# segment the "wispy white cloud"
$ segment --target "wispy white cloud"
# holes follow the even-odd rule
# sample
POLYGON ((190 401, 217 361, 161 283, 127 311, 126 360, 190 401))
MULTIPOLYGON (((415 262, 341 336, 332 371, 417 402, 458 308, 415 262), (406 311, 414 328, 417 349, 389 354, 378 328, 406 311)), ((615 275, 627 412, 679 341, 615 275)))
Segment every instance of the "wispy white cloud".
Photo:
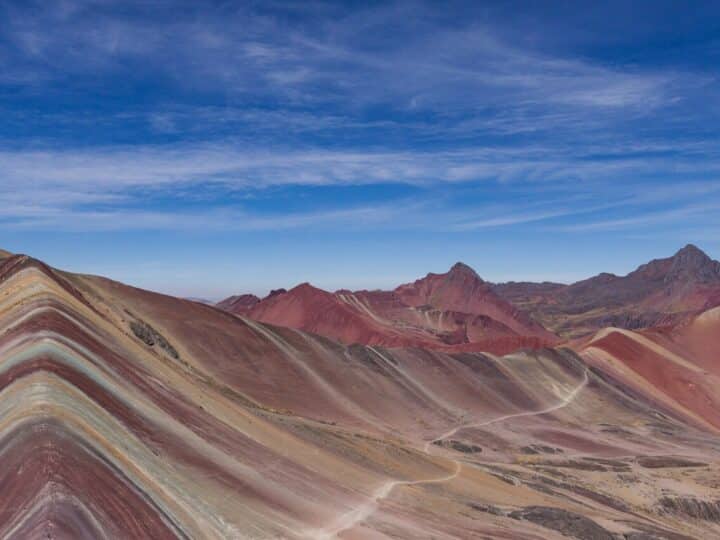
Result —
POLYGON ((0 209, 0 222, 6 228, 18 230, 89 231, 99 232, 108 231, 157 230, 188 230, 209 232, 216 231, 271 231, 329 226, 342 226, 347 229, 371 227, 380 224, 385 224, 398 215, 398 208, 390 206, 366 206, 324 211, 263 214, 231 208, 209 208, 196 211, 181 210, 175 211, 147 210, 136 210, 128 208, 101 210, 68 207, 59 205, 18 205, 0 209))
MULTIPOLYGON (((4 203, 0 215, 6 225, 25 228, 86 227, 92 230, 184 227, 264 229, 314 226, 326 222, 350 227, 353 223, 368 226, 381 221, 387 226, 426 228, 434 219, 434 229, 464 231, 511 226, 591 214, 607 208, 633 207, 640 216, 649 206, 663 203, 687 206, 676 215, 680 216, 701 210, 689 204, 717 196, 720 190, 716 181, 678 178, 677 182, 653 191, 651 182, 627 182, 627 178, 666 174, 670 165, 684 175, 703 175, 720 172, 720 162, 695 162, 693 151, 684 157, 660 155, 639 158, 635 154, 596 158, 541 146, 504 148, 482 147, 452 151, 370 151, 278 149, 258 151, 223 143, 212 145, 139 145, 132 147, 52 148, 44 150, 7 150, 0 153, 0 202, 4 203), (266 215, 248 210, 252 205, 244 204, 241 211, 228 205, 228 198, 240 200, 265 190, 341 186, 404 184, 419 190, 418 201, 430 201, 435 207, 421 207, 412 215, 407 201, 394 197, 383 204, 348 203, 336 198, 326 208, 266 215), (474 209, 456 205, 465 186, 512 198, 512 206, 489 208, 480 199, 474 209), (208 209, 169 212, 147 207, 148 200, 172 200, 179 209, 203 199, 208 209)), ((645 222, 649 219, 623 217, 565 226, 561 230, 612 230, 645 222)))
POLYGON ((586 222, 559 227, 555 230, 570 232, 595 232, 604 231, 631 230, 664 224, 680 223, 687 225, 688 221, 694 219, 705 219, 707 212, 717 212, 720 208, 720 201, 706 203, 685 205, 660 211, 646 211, 626 217, 586 222))
POLYGON ((100 124, 115 135, 117 125, 135 122, 150 128, 134 145, 50 143, 44 146, 34 137, 32 147, 5 140, 0 155, 0 218, 13 227, 95 229, 201 227, 260 229, 379 223, 462 231, 564 221, 557 230, 618 230, 693 216, 702 197, 715 197, 720 160, 713 138, 693 137, 680 141, 666 135, 668 122, 697 124, 695 115, 679 121, 676 106, 713 81, 693 70, 602 62, 589 56, 540 46, 481 16, 448 24, 436 4, 399 2, 349 11, 328 3, 302 7, 241 4, 186 5, 187 16, 170 3, 67 0, 38 8, 29 2, 7 2, 0 5, 0 31, 7 47, 0 50, 0 83, 37 95, 65 84, 69 90, 117 80, 158 85, 161 94, 202 96, 187 103, 165 103, 108 112, 52 112, 52 118, 26 111, 15 123, 44 122, 43 126, 82 126, 83 130, 41 130, 49 140, 55 131, 70 135, 100 124), (226 204, 222 199, 269 189, 327 186, 332 187, 398 183, 419 190, 432 204, 412 212, 400 197, 383 204, 334 200, 328 207, 269 214, 226 204), (474 209, 451 208, 439 198, 461 198, 457 191, 489 184, 499 195, 520 184, 512 208, 490 209, 481 200, 474 209), (170 212, 143 204, 147 199, 164 198, 183 203, 207 196, 207 209, 170 212), (594 214, 602 204, 616 213, 600 218, 594 214), (650 205, 662 202, 672 209, 651 213, 650 205), (575 207, 570 200, 579 192, 587 197, 575 207), (641 133, 624 129, 642 120, 641 133), (187 142, 151 144, 155 139, 187 142), (296 18, 277 16, 291 10, 296 18))
POLYGON ((293 102, 387 103, 438 110, 465 110, 493 104, 530 107, 539 105, 602 109, 650 109, 672 102, 678 86, 698 84, 696 77, 687 73, 642 71, 622 66, 607 66, 584 59, 553 56, 512 43, 507 37, 499 37, 492 25, 476 22, 453 27, 441 25, 431 5, 401 3, 370 9, 327 13, 320 9, 315 23, 311 17, 302 24, 285 24, 282 17, 241 6, 191 10, 187 17, 168 16, 162 3, 151 10, 138 3, 123 11, 76 0, 71 9, 48 6, 41 11, 9 6, 5 7, 6 34, 21 56, 4 61, 4 73, 33 73, 46 78, 64 78, 70 73, 86 73, 122 69, 123 61, 140 62, 155 72, 175 79, 177 84, 197 88, 223 88, 225 92, 274 96, 293 102), (402 39, 390 39, 389 27, 406 29, 402 39), (385 47, 378 48, 371 36, 384 36, 385 47), (413 32, 407 31, 407 20, 414 21, 413 32))
POLYGON ((720 170, 720 160, 699 163, 691 156, 639 156, 634 154, 596 157, 550 146, 476 147, 453 151, 366 151, 313 149, 303 150, 279 148, 263 150, 246 149, 227 143, 213 144, 147 145, 36 150, 0 150, 0 189, 7 192, 18 186, 28 190, 58 186, 69 192, 104 193, 137 188, 173 188, 185 184, 223 184, 231 188, 261 188, 276 185, 354 185, 386 183, 426 185, 448 182, 455 183, 486 181, 552 182, 601 180, 608 182, 622 175, 658 173, 669 167, 684 174, 701 172, 710 173, 720 170))
MULTIPOLYGON (((574 216, 597 211, 598 209, 624 205, 621 201, 616 203, 597 206, 579 206, 575 208, 563 208, 554 210, 534 211, 510 209, 505 213, 490 217, 460 222, 449 229, 456 231, 469 231, 490 228, 495 228, 539 222, 569 216, 574 216)), ((561 204, 557 201, 554 202, 561 204)))

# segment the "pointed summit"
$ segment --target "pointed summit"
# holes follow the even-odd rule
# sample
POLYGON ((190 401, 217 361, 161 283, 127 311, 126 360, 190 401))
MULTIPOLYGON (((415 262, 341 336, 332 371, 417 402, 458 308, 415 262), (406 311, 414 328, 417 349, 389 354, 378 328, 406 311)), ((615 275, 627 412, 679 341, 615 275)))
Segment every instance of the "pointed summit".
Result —
POLYGON ((464 275, 479 278, 479 276, 475 270, 469 266, 464 263, 460 262, 456 262, 450 269, 448 272, 448 275, 464 275))
POLYGON ((694 264, 712 262, 712 259, 702 250, 693 244, 688 244, 678 251, 672 258, 676 260, 680 260, 684 262, 694 264))
POLYGON ((518 335, 533 336, 550 340, 556 337, 536 323, 525 313, 518 310, 509 302, 500 297, 494 292, 490 283, 486 282, 468 265, 458 261, 446 274, 431 273, 414 282, 401 285, 394 290, 394 294, 406 305, 424 309, 430 308, 440 311, 456 314, 465 314, 487 317, 504 325, 518 335))
POLYGON ((699 248, 695 245, 691 243, 687 243, 684 247, 680 249, 677 253, 690 252, 698 252, 704 255, 706 254, 699 248))
POLYGON ((720 262, 714 261, 705 253, 694 245, 688 244, 670 257, 653 260, 641 266, 626 277, 666 283, 720 283, 720 262))
POLYGON ((689 244, 680 250, 670 259, 671 265, 667 274, 666 281, 679 279, 684 280, 702 282, 720 282, 720 262, 713 260, 704 252, 693 244, 689 244))
MULTIPOLYGON (((311 294, 326 295, 331 293, 315 286, 308 282, 302 282, 291 289, 285 292, 292 294, 311 294)), ((283 294, 282 290, 277 290, 272 294, 267 297, 276 296, 279 294, 283 294)))
POLYGON ((474 273, 475 271, 468 265, 460 261, 458 261, 451 267, 450 271, 469 271, 474 273))

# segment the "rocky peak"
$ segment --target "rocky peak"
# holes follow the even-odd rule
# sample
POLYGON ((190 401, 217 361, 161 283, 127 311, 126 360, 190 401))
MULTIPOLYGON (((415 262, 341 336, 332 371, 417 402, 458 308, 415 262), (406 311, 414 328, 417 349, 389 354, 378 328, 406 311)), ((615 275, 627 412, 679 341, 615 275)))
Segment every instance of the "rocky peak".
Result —
POLYGON ((463 279, 467 279, 474 280, 483 281, 477 273, 469 266, 461 262, 456 262, 450 269, 446 275, 450 278, 463 279))
POLYGON ((247 312, 258 303, 260 302, 260 298, 252 294, 243 294, 229 297, 216 304, 217 308, 237 314, 243 314, 247 312))
POLYGON ((280 288, 278 289, 274 289, 270 291, 268 295, 263 299, 265 300, 271 298, 278 295, 284 294, 288 292, 285 288, 280 288))
POLYGON ((696 246, 689 244, 680 250, 670 259, 671 263, 666 276, 666 281, 673 281, 677 279, 691 280, 702 282, 720 282, 720 262, 714 260, 696 246))
POLYGON ((703 283, 720 283, 720 262, 715 261, 694 245, 688 244, 672 256, 664 259, 656 259, 640 267, 627 277, 639 277, 646 280, 670 283, 684 282, 703 283))
POLYGON ((711 258, 704 252, 696 246, 692 244, 688 244, 677 252, 672 258, 676 263, 684 266, 695 267, 703 266, 713 262, 711 258))
MULTIPOLYGON (((314 292, 320 290, 308 282, 302 282, 291 289, 290 292, 314 292)), ((278 294, 282 294, 281 290, 276 290, 271 292, 269 296, 274 296, 278 294)))

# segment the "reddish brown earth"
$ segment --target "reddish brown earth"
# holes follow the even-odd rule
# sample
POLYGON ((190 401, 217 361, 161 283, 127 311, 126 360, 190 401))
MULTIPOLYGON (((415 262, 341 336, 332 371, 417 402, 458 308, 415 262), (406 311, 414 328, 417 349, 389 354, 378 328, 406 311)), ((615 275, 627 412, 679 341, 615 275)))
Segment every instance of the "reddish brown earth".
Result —
POLYGON ((713 260, 695 246, 688 245, 671 257, 650 261, 624 277, 605 273, 573 284, 516 282, 493 284, 484 281, 467 265, 458 263, 445 274, 429 274, 413 283, 402 285, 391 291, 324 291, 306 283, 287 291, 281 289, 261 300, 253 295, 233 296, 217 304, 219 308, 260 321, 299 329, 327 336, 344 342, 399 347, 413 346, 453 351, 483 351, 502 354, 521 349, 556 345, 564 340, 593 335, 599 329, 610 327, 637 329, 672 325, 690 319, 705 310, 720 305, 720 262, 713 260))
POLYGON ((242 294, 244 295, 232 296, 218 303, 216 307, 236 314, 247 314, 256 304, 260 302, 260 298, 251 294, 242 294))
POLYGON ((630 329, 635 329, 672 324, 689 319, 703 311, 720 305, 720 262, 713 260, 695 246, 689 244, 671 257, 654 260, 641 266, 626 276, 618 276, 606 273, 569 285, 550 283, 521 283, 513 282, 495 285, 493 289, 501 297, 529 313, 548 328, 565 337, 576 337, 589 334, 609 326, 630 329))
MULTIPOLYGON (((720 428, 717 356, 719 310, 710 310, 675 325, 641 331, 606 329, 567 348, 527 350, 503 356, 432 348, 347 345, 319 335, 239 317, 207 305, 137 289, 104 278, 60 272, 24 255, 0 258, 0 537, 21 539, 172 538, 263 539, 536 539, 678 540, 720 538, 720 428)), ((461 275, 432 275, 395 293, 376 294, 368 305, 404 311, 428 302, 444 313, 487 310, 473 315, 518 332, 524 316, 509 310, 461 268, 461 275), (478 299, 454 293, 467 285, 478 299)), ((354 300, 336 302, 340 295, 305 290, 311 301, 332 309, 353 305, 354 300)), ((292 315, 302 322, 303 309, 292 315)))
POLYGON ((323 335, 343 342, 394 347, 417 347, 463 351, 487 351, 501 354, 522 348, 538 348, 556 343, 557 337, 545 329, 526 314, 498 296, 490 285, 484 281, 468 266, 458 262, 445 274, 431 274, 410 284, 401 285, 392 291, 353 291, 343 290, 331 293, 304 283, 288 291, 280 290, 259 301, 252 295, 230 297, 216 305, 221 309, 263 322, 294 328, 323 335))
MULTIPOLYGON (((650 331, 638 332, 616 329, 608 329, 599 332, 583 349, 586 358, 599 362, 606 371, 612 372, 630 382, 637 391, 645 393, 648 399, 654 399, 666 403, 672 403, 674 409, 685 411, 687 421, 720 429, 720 395, 717 390, 720 386, 720 378, 717 372, 717 357, 710 367, 712 371, 703 368, 707 363, 703 355, 698 355, 676 346, 676 342, 664 335, 650 331)), ((720 325, 715 329, 720 332, 720 325)))

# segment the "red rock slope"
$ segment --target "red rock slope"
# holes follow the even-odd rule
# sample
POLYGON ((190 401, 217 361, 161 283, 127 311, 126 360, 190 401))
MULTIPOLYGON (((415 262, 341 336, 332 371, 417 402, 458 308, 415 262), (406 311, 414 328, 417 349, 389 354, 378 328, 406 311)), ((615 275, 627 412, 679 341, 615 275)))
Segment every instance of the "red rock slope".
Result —
POLYGON ((720 336, 720 308, 714 308, 677 325, 634 331, 611 328, 602 330, 580 348, 587 361, 624 380, 648 399, 655 400, 684 413, 688 422, 711 427, 720 431, 720 336))
POLYGON ((339 291, 333 294, 304 283, 286 292, 273 294, 262 301, 238 305, 237 296, 222 302, 217 307, 260 321, 300 329, 330 337, 346 343, 391 346, 411 346, 449 350, 484 350, 497 353, 504 353, 524 347, 536 348, 554 343, 557 338, 525 314, 500 297, 468 266, 458 263, 445 274, 431 274, 410 284, 402 285, 393 291, 339 291))

